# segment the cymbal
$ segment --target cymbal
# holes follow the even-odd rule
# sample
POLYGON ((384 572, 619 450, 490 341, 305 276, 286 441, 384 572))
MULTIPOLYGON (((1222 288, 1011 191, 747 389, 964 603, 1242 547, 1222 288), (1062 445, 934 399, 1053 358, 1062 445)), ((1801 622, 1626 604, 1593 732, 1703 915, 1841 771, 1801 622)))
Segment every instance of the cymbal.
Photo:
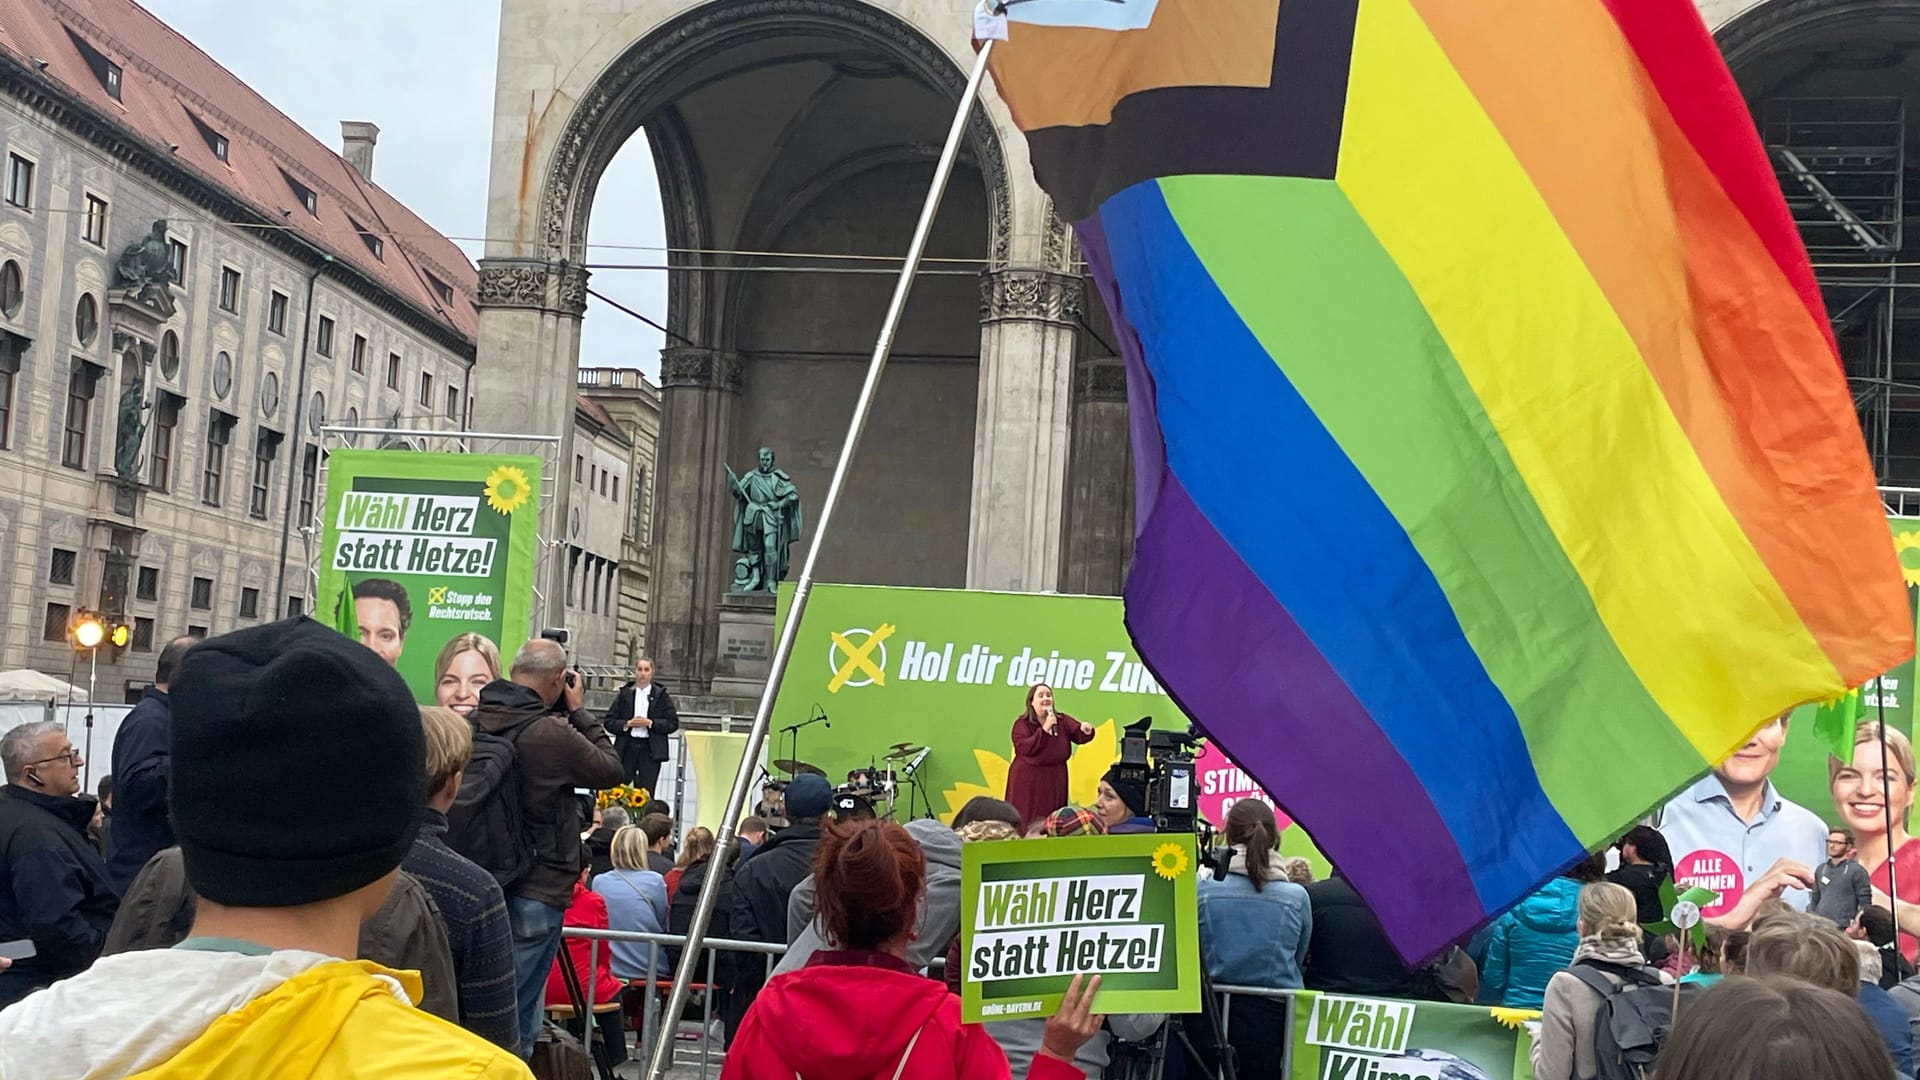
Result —
POLYGON ((893 744, 889 751, 882 756, 884 760, 902 760, 919 753, 926 748, 905 742, 893 744))
POLYGON ((826 774, 823 769, 808 762, 794 759, 776 759, 773 763, 775 768, 797 776, 802 773, 813 773, 824 777, 826 774))

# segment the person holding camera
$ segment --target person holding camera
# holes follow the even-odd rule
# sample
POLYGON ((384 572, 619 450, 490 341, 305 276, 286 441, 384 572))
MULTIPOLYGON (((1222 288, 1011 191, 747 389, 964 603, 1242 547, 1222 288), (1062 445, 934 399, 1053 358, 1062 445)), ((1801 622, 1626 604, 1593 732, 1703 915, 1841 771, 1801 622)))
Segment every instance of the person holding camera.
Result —
POLYGON ((1090 742, 1095 734, 1093 728, 1055 710, 1053 690, 1044 683, 1035 683, 1027 692, 1025 711, 1014 721, 1011 736, 1015 754, 1008 773, 1006 798, 1029 826, 1069 803, 1068 763, 1074 745, 1090 742))
POLYGON ((548 973, 559 947, 564 915, 584 863, 581 810, 573 790, 612 788, 626 777, 603 722, 582 707, 583 689, 560 643, 543 637, 527 641, 513 658, 507 678, 486 685, 470 718, 475 729, 513 742, 524 846, 532 856, 532 868, 507 889, 522 1054, 530 1052, 538 1035, 548 973))

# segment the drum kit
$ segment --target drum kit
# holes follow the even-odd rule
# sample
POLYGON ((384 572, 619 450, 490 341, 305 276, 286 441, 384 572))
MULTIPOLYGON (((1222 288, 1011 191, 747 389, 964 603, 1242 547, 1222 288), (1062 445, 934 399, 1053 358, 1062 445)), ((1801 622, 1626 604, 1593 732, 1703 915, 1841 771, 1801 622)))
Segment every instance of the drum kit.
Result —
MULTIPOLYGON (((854 768, 847 773, 845 782, 835 788, 834 803, 838 814, 870 815, 885 820, 912 820, 924 798, 916 775, 931 752, 928 747, 901 741, 872 757, 868 766, 854 768)), ((769 776, 764 783, 764 794, 755 812, 772 823, 785 821, 784 792, 791 779, 807 772, 827 778, 826 770, 809 762, 792 758, 783 758, 772 761, 773 768, 787 776, 769 776)), ((928 801, 927 814, 933 809, 928 801)))

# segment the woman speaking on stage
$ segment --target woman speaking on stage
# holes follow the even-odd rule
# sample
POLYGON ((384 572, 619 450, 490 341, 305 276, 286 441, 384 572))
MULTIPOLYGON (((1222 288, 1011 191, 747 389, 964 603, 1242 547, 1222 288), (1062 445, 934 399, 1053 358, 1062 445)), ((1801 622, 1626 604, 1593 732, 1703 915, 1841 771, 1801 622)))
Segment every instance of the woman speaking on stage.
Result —
POLYGON ((1011 736, 1015 754, 1008 775, 1006 798, 1029 825, 1068 804, 1068 766, 1073 744, 1087 744, 1094 736, 1093 728, 1055 710, 1052 689, 1045 684, 1034 684, 1027 693, 1025 710, 1013 723, 1011 736))

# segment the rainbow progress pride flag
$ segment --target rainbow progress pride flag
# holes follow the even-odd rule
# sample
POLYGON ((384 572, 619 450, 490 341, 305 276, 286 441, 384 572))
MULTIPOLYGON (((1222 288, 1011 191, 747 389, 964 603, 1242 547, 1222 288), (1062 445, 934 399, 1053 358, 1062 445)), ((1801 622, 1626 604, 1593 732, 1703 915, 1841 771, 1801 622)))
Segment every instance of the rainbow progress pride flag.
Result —
POLYGON ((1035 176, 1075 229, 1113 319, 1129 377, 1139 534, 1125 601, 1134 642, 1166 687, 1314 836, 1410 958, 1427 955, 1506 908, 1736 749, 1761 722, 1800 702, 1829 699, 1913 654, 1912 625, 1861 439, 1811 270, 1741 98, 1688 0, 1022 0, 990 64, 1002 97, 1029 141, 1035 176))

